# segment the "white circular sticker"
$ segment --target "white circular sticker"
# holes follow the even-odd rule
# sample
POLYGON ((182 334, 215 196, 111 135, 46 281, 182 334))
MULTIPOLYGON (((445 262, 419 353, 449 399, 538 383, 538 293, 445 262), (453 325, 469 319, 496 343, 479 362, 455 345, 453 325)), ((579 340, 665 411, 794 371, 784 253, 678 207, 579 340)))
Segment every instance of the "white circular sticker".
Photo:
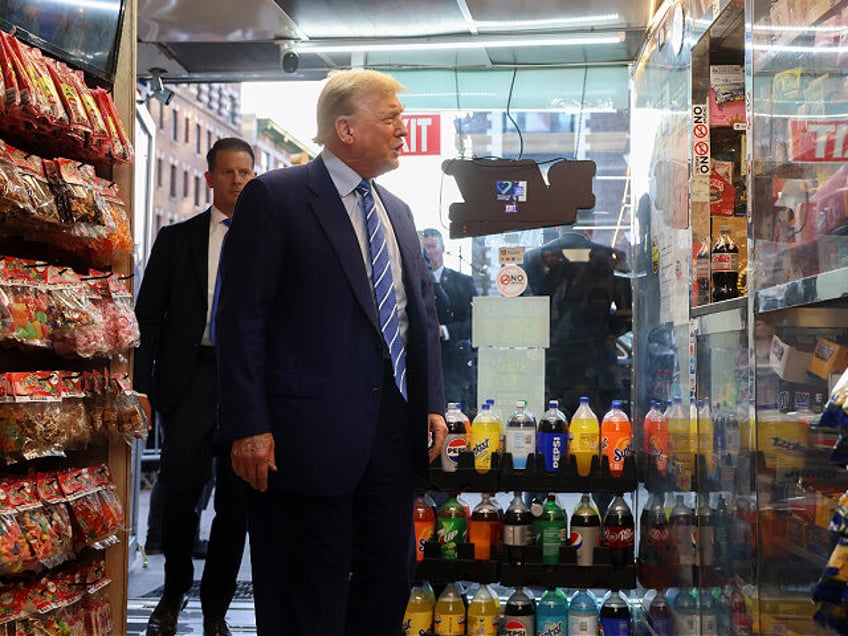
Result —
POLYGON ((523 269, 515 265, 506 265, 499 270, 496 277, 497 288, 502 295, 508 297, 516 297, 522 294, 527 288, 527 275, 523 269))

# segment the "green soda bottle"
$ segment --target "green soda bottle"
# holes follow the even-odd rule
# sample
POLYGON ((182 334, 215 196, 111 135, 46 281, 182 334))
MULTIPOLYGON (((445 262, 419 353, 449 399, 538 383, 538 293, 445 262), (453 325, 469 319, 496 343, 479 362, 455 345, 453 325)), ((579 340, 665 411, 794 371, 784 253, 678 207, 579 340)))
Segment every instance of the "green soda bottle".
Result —
POLYGON ((544 564, 555 565, 559 562, 559 551, 567 536, 566 530, 567 526, 566 517, 562 508, 557 504, 555 496, 552 492, 546 498, 541 516, 536 523, 538 535, 538 541, 542 547, 542 559, 544 564))
POLYGON ((437 534, 441 549, 442 557, 446 559, 457 559, 458 544, 467 542, 467 513, 465 508, 457 499, 459 493, 450 493, 449 498, 440 509, 437 520, 437 534))

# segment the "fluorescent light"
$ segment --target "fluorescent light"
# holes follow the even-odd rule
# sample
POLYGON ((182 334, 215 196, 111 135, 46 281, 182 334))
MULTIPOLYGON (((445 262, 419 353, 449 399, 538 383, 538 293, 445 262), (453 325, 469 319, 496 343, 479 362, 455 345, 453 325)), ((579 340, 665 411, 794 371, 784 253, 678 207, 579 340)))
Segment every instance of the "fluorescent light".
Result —
POLYGON ((588 46, 604 44, 616 44, 624 41, 623 31, 614 33, 581 35, 555 35, 511 37, 507 36, 490 37, 480 36, 467 36, 460 38, 435 38, 395 40, 373 40, 363 39, 316 41, 297 42, 296 49, 301 53, 325 54, 363 52, 424 51, 450 50, 505 47, 516 48, 558 46, 588 46))
POLYGON ((506 31, 563 28, 588 24, 595 26, 605 23, 613 23, 621 21, 621 16, 617 13, 544 19, 510 20, 494 20, 488 21, 474 20, 474 25, 482 30, 491 30, 506 31))

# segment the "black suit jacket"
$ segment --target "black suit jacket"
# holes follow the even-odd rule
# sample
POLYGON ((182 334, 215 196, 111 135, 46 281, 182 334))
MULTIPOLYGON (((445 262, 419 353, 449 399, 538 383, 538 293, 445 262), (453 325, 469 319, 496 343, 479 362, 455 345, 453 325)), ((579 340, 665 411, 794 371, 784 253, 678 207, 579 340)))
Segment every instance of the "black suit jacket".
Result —
POLYGON ((161 229, 154 243, 136 301, 135 311, 140 326, 141 342, 134 355, 134 387, 150 397, 153 408, 161 413, 166 413, 174 407, 185 390, 197 360, 199 346, 205 329, 208 300, 208 252, 211 208, 187 220, 161 229))
POLYGON ((458 342, 471 340, 471 306, 472 298, 477 295, 473 277, 451 269, 443 268, 440 285, 445 292, 449 300, 449 314, 443 323, 441 315, 439 323, 447 326, 449 334, 449 342, 458 342))

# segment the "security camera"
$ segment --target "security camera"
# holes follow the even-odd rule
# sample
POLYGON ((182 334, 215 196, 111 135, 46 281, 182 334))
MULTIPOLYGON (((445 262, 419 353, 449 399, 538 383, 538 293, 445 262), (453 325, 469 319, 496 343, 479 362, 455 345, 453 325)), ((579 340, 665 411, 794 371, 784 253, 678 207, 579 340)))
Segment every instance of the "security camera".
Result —
POLYGON ((169 105, 174 96, 174 92, 170 89, 164 87, 161 76, 165 71, 162 69, 154 68, 156 69, 149 69, 152 75, 149 88, 150 94, 156 99, 165 105, 169 105))
POLYGON ((284 53, 282 57, 282 67, 283 71, 290 74, 297 72, 299 65, 299 56, 297 52, 291 50, 284 53))

